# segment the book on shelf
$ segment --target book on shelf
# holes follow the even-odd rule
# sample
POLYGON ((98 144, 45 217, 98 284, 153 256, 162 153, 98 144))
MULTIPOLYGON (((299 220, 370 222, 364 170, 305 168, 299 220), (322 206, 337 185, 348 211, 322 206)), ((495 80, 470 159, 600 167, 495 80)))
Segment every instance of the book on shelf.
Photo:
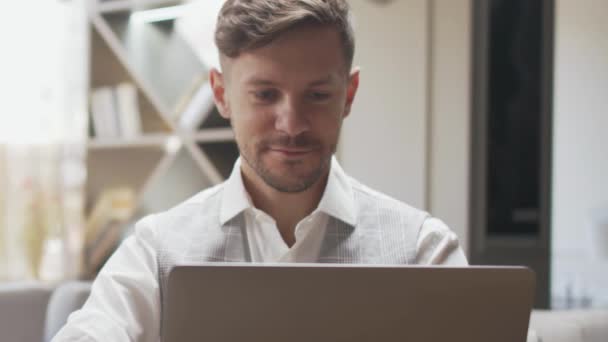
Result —
POLYGON ((188 103, 184 107, 179 118, 178 126, 182 129, 188 131, 196 131, 197 129, 209 114, 215 105, 213 95, 213 91, 209 82, 206 79, 198 85, 195 90, 188 103))
POLYGON ((93 89, 91 95, 91 103, 92 129, 95 133, 95 137, 101 139, 134 138, 142 134, 142 127, 137 95, 137 90, 132 83, 125 82, 114 86, 106 86, 93 89))
POLYGON ((137 94, 137 90, 133 84, 125 82, 116 86, 114 94, 115 96, 115 101, 121 129, 121 136, 125 138, 133 138, 141 135, 142 133, 141 116, 140 115, 137 94))
POLYGON ((95 133, 97 138, 104 139, 108 139, 117 138, 119 135, 119 130, 113 92, 112 87, 100 87, 92 90, 91 97, 91 114, 95 133))
POLYGON ((135 205, 135 195, 133 189, 126 187, 105 189, 98 197, 87 220, 85 225, 84 246, 84 263, 85 268, 84 273, 90 275, 100 268, 114 249, 119 243, 126 223, 132 216, 135 205))

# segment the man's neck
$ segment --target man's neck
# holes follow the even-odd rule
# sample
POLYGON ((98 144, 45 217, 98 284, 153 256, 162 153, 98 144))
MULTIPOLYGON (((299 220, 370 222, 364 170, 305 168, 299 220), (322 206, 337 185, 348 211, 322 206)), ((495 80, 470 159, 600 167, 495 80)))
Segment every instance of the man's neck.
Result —
POLYGON ((295 242, 295 228, 298 222, 313 212, 318 206, 326 186, 329 172, 320 178, 315 184, 305 191, 294 193, 281 192, 268 185, 257 175, 253 169, 243 163, 241 169, 244 185, 250 196, 256 208, 263 211, 274 219, 281 234, 285 242, 291 247, 295 242))

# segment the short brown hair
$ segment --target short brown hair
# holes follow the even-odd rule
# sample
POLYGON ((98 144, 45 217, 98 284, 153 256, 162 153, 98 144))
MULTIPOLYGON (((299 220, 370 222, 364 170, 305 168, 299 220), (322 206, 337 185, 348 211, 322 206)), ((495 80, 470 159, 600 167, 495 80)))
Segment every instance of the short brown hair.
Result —
POLYGON ((237 57, 240 53, 267 45, 287 30, 303 24, 314 24, 332 26, 340 33, 347 69, 351 69, 355 46, 354 35, 349 10, 349 6, 346 0, 226 0, 219 14, 215 34, 215 42, 221 54, 231 58, 237 57))

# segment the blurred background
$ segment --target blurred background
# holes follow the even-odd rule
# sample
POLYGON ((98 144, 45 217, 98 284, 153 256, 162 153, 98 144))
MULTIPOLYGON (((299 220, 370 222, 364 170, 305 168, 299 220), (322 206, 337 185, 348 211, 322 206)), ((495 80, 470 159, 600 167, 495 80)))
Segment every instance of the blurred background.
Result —
MULTIPOLYGON (((351 115, 345 122, 337 155, 347 172, 368 185, 441 218, 457 233, 472 264, 528 265, 537 273, 536 307, 560 309, 608 308, 608 61, 608 1, 599 0, 351 0, 356 34, 355 64, 361 67, 361 86, 351 115)), ((160 0, 23 0, 11 3, 1 23, 0 110, 0 283, 38 282, 54 286, 74 279, 91 279, 138 219, 149 213, 165 210, 227 177, 238 154, 228 122, 220 118, 213 104, 206 72, 219 63, 213 41, 215 18, 223 0, 180 1, 160 0)))

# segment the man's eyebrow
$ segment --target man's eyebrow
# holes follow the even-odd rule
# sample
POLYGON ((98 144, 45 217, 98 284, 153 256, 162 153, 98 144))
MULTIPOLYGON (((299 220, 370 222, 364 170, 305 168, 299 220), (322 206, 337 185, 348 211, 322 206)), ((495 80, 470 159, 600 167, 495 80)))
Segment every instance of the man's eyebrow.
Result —
POLYGON ((245 82, 246 84, 255 85, 275 85, 278 84, 270 80, 256 77, 252 77, 245 82))
POLYGON ((309 86, 314 86, 323 85, 331 83, 335 79, 331 76, 333 75, 327 75, 327 76, 321 79, 316 80, 309 83, 309 86))
MULTIPOLYGON (((246 80, 246 84, 250 85, 263 86, 276 86, 278 83, 274 81, 267 79, 256 77, 251 77, 250 79, 246 80)), ((333 82, 335 80, 334 79, 331 74, 326 76, 320 79, 312 81, 307 85, 309 86, 316 86, 328 84, 333 82)))

